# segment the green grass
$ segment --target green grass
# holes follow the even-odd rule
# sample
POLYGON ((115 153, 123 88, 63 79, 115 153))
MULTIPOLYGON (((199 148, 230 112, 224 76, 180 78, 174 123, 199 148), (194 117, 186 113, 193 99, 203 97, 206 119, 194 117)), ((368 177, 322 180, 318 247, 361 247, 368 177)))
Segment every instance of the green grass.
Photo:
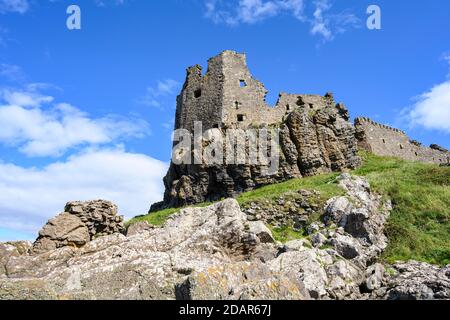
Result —
POLYGON ((291 227, 287 227, 275 228, 269 225, 268 228, 270 229, 275 240, 281 242, 281 243, 285 243, 292 240, 304 239, 305 237, 304 233, 300 231, 296 231, 292 228, 291 227))
MULTIPOLYGON (((135 217, 125 223, 126 228, 127 227, 135 223, 141 222, 145 222, 145 221, 152 225, 157 226, 162 226, 167 220, 170 216, 180 211, 183 208, 169 208, 167 209, 166 209, 154 212, 144 215, 135 217)), ((205 207, 212 204, 212 203, 207 202, 209 203, 203 203, 192 206, 193 207, 205 207)))
MULTIPOLYGON (((241 194, 237 199, 240 205, 247 203, 264 199, 275 199, 290 191, 304 189, 321 191, 320 198, 324 201, 334 196, 343 194, 343 192, 334 181, 338 174, 335 173, 331 174, 326 174, 317 176, 298 179, 293 179, 282 183, 270 185, 263 187, 241 194)), ((181 208, 171 208, 136 217, 126 222, 126 226, 139 222, 146 221, 151 224, 157 226, 163 225, 168 218, 175 213, 179 212, 181 208)), ((196 205, 194 207, 204 207, 213 204, 209 202, 196 205)))
MULTIPOLYGON (((393 210, 386 226, 386 233, 389 239, 389 245, 381 258, 385 261, 391 263, 398 260, 406 260, 413 259, 443 265, 450 263, 450 168, 433 165, 403 161, 395 158, 374 156, 369 154, 362 154, 364 162, 363 166, 352 173, 363 176, 369 180, 373 190, 391 199, 393 203, 393 210)), ((301 189, 316 190, 320 192, 320 201, 325 201, 334 196, 344 194, 334 181, 338 174, 324 174, 318 176, 295 179, 281 183, 266 186, 240 195, 237 200, 242 205, 263 200, 273 200, 287 193, 301 189)), ((154 225, 162 225, 169 216, 179 211, 179 209, 166 209, 152 214, 134 218, 127 225, 140 221, 147 221, 154 225)), ((272 229, 275 238, 279 241, 284 242, 305 237, 302 232, 297 232, 290 228, 272 229)), ((211 203, 197 205, 201 207, 211 203)))
POLYGON ((285 182, 265 186, 242 194, 236 200, 242 205, 250 202, 254 202, 260 200, 275 200, 286 193, 302 189, 319 191, 321 200, 327 200, 332 197, 337 195, 341 195, 345 192, 335 183, 336 177, 340 174, 335 173, 327 174, 290 180, 285 182))
POLYGON ((450 168, 433 165, 403 161, 395 158, 381 157, 367 154, 363 154, 364 165, 353 173, 365 176, 369 181, 373 189, 391 199, 393 203, 393 210, 386 226, 386 233, 389 239, 389 245, 382 258, 388 262, 413 259, 441 265, 450 264, 450 168))

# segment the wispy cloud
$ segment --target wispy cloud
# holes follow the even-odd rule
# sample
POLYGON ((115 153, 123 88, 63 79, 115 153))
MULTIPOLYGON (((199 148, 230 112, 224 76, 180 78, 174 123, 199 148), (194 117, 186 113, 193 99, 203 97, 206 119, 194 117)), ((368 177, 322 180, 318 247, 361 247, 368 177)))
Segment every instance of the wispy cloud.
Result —
POLYGON ((125 3, 130 1, 131 0, 125 1, 127 0, 94 0, 95 4, 99 6, 104 7, 110 5, 121 5, 125 4, 125 3))
POLYGON ((303 19, 303 0, 274 0, 270 1, 256 0, 242 0, 236 1, 214 0, 206 0, 205 3, 206 9, 205 16, 216 23, 224 23, 233 26, 237 25, 241 23, 252 24, 275 16, 284 12, 290 13, 299 19, 303 19))
POLYGON ((0 64, 0 77, 12 81, 17 82, 22 81, 26 78, 25 74, 22 69, 22 68, 16 65, 15 65, 4 63, 0 64))
POLYGON ((110 114, 101 118, 92 118, 86 113, 67 103, 54 103, 54 98, 39 92, 42 85, 28 85, 24 90, 4 89, 0 91, 0 143, 10 146, 18 147, 20 152, 33 157, 59 156, 72 148, 94 145, 105 145, 132 137, 143 137, 148 131, 148 127, 145 121, 137 119, 128 119, 110 114))
POLYGON ((347 11, 339 12, 332 12, 332 2, 329 0, 318 0, 308 3, 303 0, 220 0, 205 0, 205 16, 217 24, 222 23, 234 27, 240 24, 254 24, 282 14, 289 14, 301 22, 309 24, 311 34, 320 36, 325 40, 332 40, 336 34, 345 32, 347 29, 356 27, 360 24, 360 20, 353 14, 347 11), (309 14, 309 10, 313 8, 312 14, 309 14))
POLYGON ((148 87, 144 96, 137 101, 140 103, 152 107, 161 108, 161 103, 160 99, 166 97, 174 95, 176 91, 180 85, 180 83, 172 79, 168 79, 157 82, 156 86, 148 87))
POLYGON ((18 13, 22 14, 26 13, 29 9, 30 5, 28 0, 0 0, 0 13, 7 13, 11 12, 12 13, 18 13))
MULTIPOLYGON (((448 74, 447 80, 434 86, 426 92, 418 96, 415 103, 412 107, 403 110, 403 116, 407 121, 411 127, 419 126, 426 129, 439 130, 450 134, 450 73, 448 74)), ((450 68, 450 55, 448 55, 443 58, 448 62, 450 68)))

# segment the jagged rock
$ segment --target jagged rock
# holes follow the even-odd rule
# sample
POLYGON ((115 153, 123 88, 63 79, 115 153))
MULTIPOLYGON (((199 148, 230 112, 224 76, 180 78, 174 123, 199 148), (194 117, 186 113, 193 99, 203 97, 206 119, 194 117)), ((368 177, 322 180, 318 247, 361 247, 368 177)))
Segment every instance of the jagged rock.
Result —
POLYGON ((362 255, 363 253, 363 249, 361 245, 358 240, 350 236, 337 234, 330 240, 331 244, 340 255, 347 259, 353 259, 362 255))
POLYGON ((37 254, 45 252, 66 246, 70 246, 81 247, 90 241, 95 237, 107 235, 119 232, 123 233, 125 230, 123 223, 123 217, 117 215, 117 206, 108 201, 98 200, 97 201, 79 202, 68 202, 65 207, 65 212, 50 220, 39 232, 39 236, 33 245, 32 253, 37 254))
POLYGON ((323 246, 326 242, 327 241, 327 237, 321 233, 319 231, 311 236, 311 241, 314 247, 319 247, 323 246))
POLYGON ((308 292, 305 288, 304 284, 295 276, 291 276, 286 271, 274 272, 265 264, 256 262, 252 263, 248 262, 241 262, 233 264, 212 267, 192 275, 182 284, 176 288, 177 298, 187 300, 296 300, 306 300, 310 299, 308 292))
POLYGON ((328 200, 326 208, 327 218, 329 218, 333 221, 340 226, 344 227, 347 223, 347 217, 348 213, 352 210, 352 206, 350 202, 347 197, 338 197, 328 200))
POLYGON ((48 221, 48 222, 39 233, 39 237, 33 245, 33 253, 41 253, 66 246, 75 246, 79 247, 84 245, 91 240, 88 229, 81 219, 76 216, 69 213, 62 213, 56 217, 48 221))
POLYGON ((425 300, 446 299, 450 299, 450 265, 442 268, 421 262, 409 261, 410 262, 398 263, 392 266, 397 272, 396 274, 391 276, 387 283, 387 290, 386 299, 395 300, 425 300))
POLYGON ((376 263, 368 268, 366 271, 366 275, 365 288, 370 292, 374 291, 381 288, 383 283, 385 268, 382 264, 378 263, 376 263))
POLYGON ((384 233, 384 225, 392 208, 390 202, 382 202, 381 196, 371 192, 370 186, 366 180, 360 177, 354 177, 346 173, 341 175, 337 179, 338 183, 346 192, 346 196, 330 199, 327 203, 325 211, 326 215, 325 219, 328 223, 333 222, 342 228, 348 234, 342 234, 339 230, 332 235, 330 243, 340 254, 349 259, 356 259, 355 263, 363 267, 369 262, 379 255, 387 247, 387 239, 384 233))
POLYGON ((270 268, 276 272, 285 272, 301 279, 312 298, 322 298, 326 293, 326 286, 328 282, 328 278, 316 251, 302 247, 302 249, 298 251, 289 251, 281 254, 276 259, 269 262, 270 268))
POLYGON ((262 221, 256 221, 254 222, 250 222, 248 223, 249 227, 249 232, 250 232, 256 235, 262 243, 271 243, 275 242, 271 232, 265 225, 262 221))
POLYGON ((154 230, 154 226, 150 225, 147 221, 141 221, 143 222, 138 222, 131 225, 127 228, 127 232, 126 233, 127 237, 128 237, 151 231, 153 228, 154 230))
MULTIPOLYGON (((175 288, 183 284, 189 275, 215 267, 249 260, 260 261, 259 256, 265 251, 268 260, 274 258, 277 244, 262 243, 256 234, 251 232, 251 228, 244 214, 235 200, 230 199, 205 208, 187 208, 170 217, 165 226, 127 237, 119 233, 94 239, 81 248, 73 247, 63 247, 36 255, 15 257, 10 258, 6 266, 7 276, 0 284, 0 288, 11 288, 11 282, 20 287, 28 287, 30 280, 37 279, 53 292, 55 297, 70 299, 173 299, 177 296, 175 288)), ((276 290, 264 284, 265 279, 261 277, 261 281, 249 282, 244 296, 250 297, 257 292, 261 296, 274 297, 276 290), (262 292, 263 287, 268 292, 262 292)), ((284 275, 273 273, 273 282, 293 286, 284 275)), ((280 288, 279 291, 296 298, 301 296, 293 287, 280 288)), ((6 289, 8 298, 18 298, 22 291, 13 291, 6 289)), ((268 273, 261 272, 261 276, 268 273)))
POLYGON ((32 246, 31 242, 25 241, 18 241, 15 242, 0 243, 0 278, 6 275, 6 266, 11 257, 16 257, 28 254, 28 253, 32 246))
MULTIPOLYGON (((204 208, 186 208, 171 216, 162 227, 152 227, 144 223, 126 236, 118 233, 96 238, 81 246, 65 246, 36 254, 27 254, 29 245, 0 244, 0 299, 293 299, 450 299, 450 266, 442 268, 416 262, 394 264, 395 274, 384 271, 382 264, 374 264, 386 243, 382 235, 385 218, 390 207, 382 204, 381 199, 371 191, 365 180, 345 174, 338 177, 339 184, 346 190, 345 196, 351 205, 333 206, 340 210, 327 210, 328 226, 317 221, 310 235, 311 242, 306 238, 290 241, 282 245, 276 242, 271 232, 262 221, 248 218, 235 200, 229 199, 204 208), (364 219, 355 220, 350 217, 362 211, 364 219), (334 224, 346 221, 340 228, 334 224)), ((49 224, 43 234, 53 236, 61 230, 49 224)), ((280 205, 292 206, 288 198, 277 200, 280 205)), ((333 203, 335 199, 328 202, 325 209, 333 203)))
POLYGON ((120 233, 124 233, 125 229, 123 223, 123 217, 118 215, 118 209, 116 205, 108 201, 100 200, 94 200, 96 201, 79 202, 81 201, 70 202, 66 204, 65 211, 80 218, 87 227, 88 228, 91 239, 97 236, 103 236, 119 232, 120 233))
POLYGON ((312 247, 310 242, 306 239, 300 239, 296 240, 292 240, 285 243, 281 248, 281 252, 299 251, 304 249, 306 248, 310 248, 312 247))

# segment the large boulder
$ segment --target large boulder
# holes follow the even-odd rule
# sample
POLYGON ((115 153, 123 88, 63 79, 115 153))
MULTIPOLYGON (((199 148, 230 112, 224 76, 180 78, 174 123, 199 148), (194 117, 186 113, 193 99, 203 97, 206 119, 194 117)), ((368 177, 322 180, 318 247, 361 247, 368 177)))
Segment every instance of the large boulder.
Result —
POLYGON ((65 212, 50 220, 39 232, 39 236, 35 242, 32 249, 32 253, 37 254, 67 246, 79 247, 83 246, 96 237, 117 233, 123 233, 125 230, 123 223, 123 218, 117 214, 117 206, 108 201, 98 200, 97 201, 79 202, 69 202, 65 207, 65 212))
POLYGON ((25 241, 18 241, 15 242, 0 243, 0 278, 6 276, 6 265, 11 257, 17 257, 28 254, 32 246, 31 242, 25 241))
POLYGON ((118 215, 118 209, 116 205, 108 201, 100 200, 93 201, 83 202, 78 201, 66 203, 65 211, 80 218, 83 223, 85 224, 88 229, 91 239, 95 237, 107 235, 119 232, 120 233, 124 233, 125 229, 123 222, 123 217, 118 215))

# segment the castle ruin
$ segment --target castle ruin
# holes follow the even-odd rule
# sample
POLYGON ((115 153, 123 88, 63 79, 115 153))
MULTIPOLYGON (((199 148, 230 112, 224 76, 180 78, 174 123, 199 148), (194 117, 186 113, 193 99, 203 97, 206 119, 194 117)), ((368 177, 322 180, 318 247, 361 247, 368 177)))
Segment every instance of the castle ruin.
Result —
POLYGON ((193 133, 195 122, 200 121, 204 130, 213 129, 225 130, 229 128, 276 127, 280 134, 279 148, 281 152, 278 173, 267 176, 262 165, 218 165, 188 164, 176 165, 172 162, 164 181, 165 187, 164 201, 153 205, 151 211, 169 207, 177 207, 235 196, 240 193, 265 185, 301 177, 356 168, 360 165, 358 150, 366 150, 375 154, 385 156, 393 156, 408 160, 442 164, 450 164, 450 152, 438 146, 425 147, 416 141, 412 141, 400 130, 381 125, 367 118, 357 118, 354 125, 350 121, 349 113, 344 104, 335 102, 332 93, 320 95, 281 93, 275 106, 271 107, 266 102, 267 90, 261 82, 253 78, 247 66, 245 55, 232 51, 225 51, 208 60, 207 72, 203 74, 202 67, 198 65, 188 68, 185 82, 177 101, 175 129, 185 129, 193 133))
POLYGON ((259 125, 279 123, 297 106, 307 105, 313 113, 323 107, 334 104, 331 94, 324 97, 317 95, 305 95, 281 93, 275 107, 269 106, 266 102, 266 96, 268 92, 261 82, 253 78, 247 66, 245 54, 240 54, 233 51, 225 51, 209 60, 206 75, 202 74, 202 67, 198 65, 188 68, 186 80, 181 93, 177 99, 177 105, 175 129, 183 128, 192 131, 195 121, 201 121, 205 130, 212 128, 225 128, 236 127, 245 128, 252 125, 259 125))
POLYGON ((384 125, 365 117, 355 118, 355 126, 357 131, 357 135, 359 148, 380 156, 391 156, 410 161, 418 161, 428 163, 432 163, 440 165, 445 165, 450 163, 450 153, 445 149, 434 144, 427 148, 417 141, 411 139, 401 130, 384 125))

